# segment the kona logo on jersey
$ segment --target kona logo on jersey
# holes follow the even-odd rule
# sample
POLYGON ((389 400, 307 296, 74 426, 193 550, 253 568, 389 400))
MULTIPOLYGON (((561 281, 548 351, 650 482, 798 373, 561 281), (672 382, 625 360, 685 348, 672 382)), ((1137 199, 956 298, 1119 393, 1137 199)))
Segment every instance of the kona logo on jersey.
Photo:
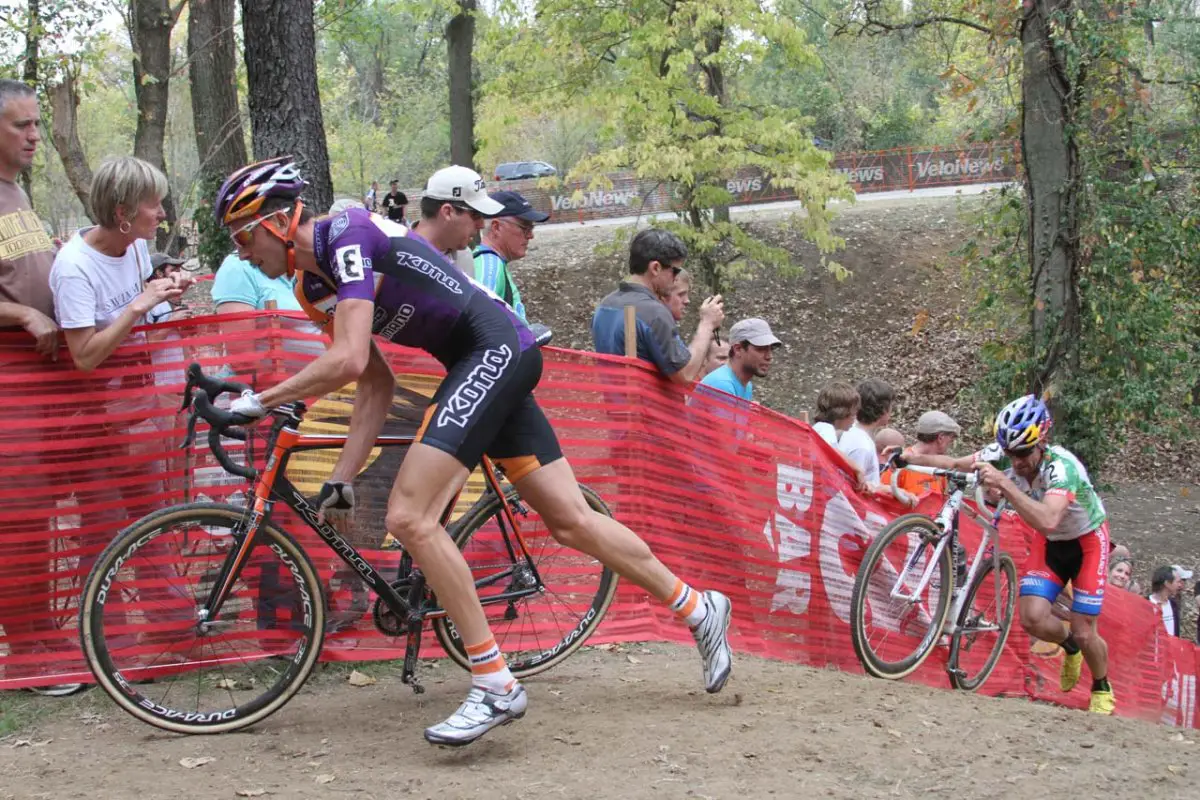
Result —
POLYGON ((330 227, 328 237, 328 241, 332 243, 335 240, 347 229, 350 223, 348 211, 334 220, 330 227))
POLYGON ((499 348, 486 350, 481 361, 470 373, 467 378, 446 401, 438 415, 437 426, 455 425, 460 428, 464 428, 472 415, 512 361, 513 353, 509 345, 504 345, 499 348))
MULTIPOLYGON (((388 323, 378 331, 378 335, 389 339, 401 331, 411 319, 415 312, 414 306, 407 304, 403 304, 397 310, 388 323)), ((386 318, 386 311, 384 315, 386 318)))
POLYGON ((428 276, 452 293, 459 295, 463 294, 462 283, 429 261, 410 253, 401 253, 396 255, 398 265, 414 270, 428 276))

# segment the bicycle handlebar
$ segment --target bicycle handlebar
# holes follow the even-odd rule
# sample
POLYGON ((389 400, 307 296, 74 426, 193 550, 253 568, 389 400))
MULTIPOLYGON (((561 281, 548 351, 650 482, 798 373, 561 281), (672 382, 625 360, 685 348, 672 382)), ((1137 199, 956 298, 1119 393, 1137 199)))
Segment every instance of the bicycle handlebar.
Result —
POLYGON ((242 426, 255 421, 248 417, 221 409, 213 405, 213 401, 222 394, 240 394, 249 388, 243 384, 225 381, 204 375, 199 364, 194 362, 187 368, 187 379, 181 411, 191 409, 188 422, 187 436, 182 446, 187 447, 194 441, 196 420, 202 417, 210 426, 208 441, 210 450, 219 463, 228 472, 252 481, 258 476, 254 467, 239 465, 232 460, 221 444, 222 437, 243 441, 247 441, 248 433, 242 426), (202 390, 193 396, 194 387, 202 390))
POLYGON ((889 459, 887 463, 888 467, 895 467, 892 472, 890 487, 893 496, 901 503, 907 504, 900 494, 900 490, 897 484, 900 470, 905 469, 934 476, 945 477, 953 484, 960 484, 964 490, 974 487, 975 500, 977 508, 981 510, 987 507, 982 484, 978 479, 978 473, 928 467, 909 463, 905 460, 900 452, 895 452, 889 459))

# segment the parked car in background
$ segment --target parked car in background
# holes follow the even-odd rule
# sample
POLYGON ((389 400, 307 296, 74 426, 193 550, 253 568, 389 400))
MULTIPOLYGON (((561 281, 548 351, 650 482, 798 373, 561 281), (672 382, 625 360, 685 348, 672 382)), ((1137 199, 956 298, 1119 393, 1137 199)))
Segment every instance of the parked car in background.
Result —
POLYGON ((494 175, 494 181, 506 181, 530 179, 557 175, 557 170, 551 165, 542 161, 522 161, 518 162, 507 162, 499 164, 496 168, 494 175))

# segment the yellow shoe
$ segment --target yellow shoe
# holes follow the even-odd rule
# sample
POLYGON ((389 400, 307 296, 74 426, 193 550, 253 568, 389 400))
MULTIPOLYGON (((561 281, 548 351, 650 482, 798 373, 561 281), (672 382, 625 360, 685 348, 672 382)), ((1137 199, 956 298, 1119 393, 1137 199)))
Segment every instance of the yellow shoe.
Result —
POLYGON ((1105 715, 1113 715, 1115 708, 1115 698, 1114 693, 1110 690, 1107 691, 1101 690, 1091 692, 1089 707, 1089 712, 1105 715))
POLYGON ((1060 678, 1060 689, 1064 692, 1068 692, 1075 687, 1080 678, 1083 659, 1083 655, 1081 651, 1073 655, 1064 654, 1060 678))

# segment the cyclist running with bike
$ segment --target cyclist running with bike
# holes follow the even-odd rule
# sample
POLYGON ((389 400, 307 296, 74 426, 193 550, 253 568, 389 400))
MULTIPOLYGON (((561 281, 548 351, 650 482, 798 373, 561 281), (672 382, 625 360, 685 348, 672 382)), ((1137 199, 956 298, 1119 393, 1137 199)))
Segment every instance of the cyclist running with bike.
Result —
MULTIPOLYGON (((425 738, 433 744, 466 745, 495 727, 523 717, 528 703, 524 688, 512 676, 490 630, 467 563, 438 520, 485 453, 503 467, 508 478, 560 543, 587 553, 668 605, 676 616, 690 626, 702 656, 706 691, 719 692, 730 674, 730 600, 718 592, 696 592, 668 570, 634 532, 588 507, 549 423, 531 394, 542 372, 542 357, 527 326, 500 300, 459 271, 421 237, 400 224, 357 208, 317 221, 299 198, 307 183, 287 156, 248 165, 232 174, 217 193, 216 219, 229 229, 240 254, 272 279, 301 272, 295 288, 304 310, 333 337, 329 349, 294 376, 260 394, 247 390, 229 409, 248 418, 259 418, 278 405, 326 394, 356 380, 357 388, 346 444, 316 503, 323 513, 344 513, 354 507, 353 479, 363 467, 386 418, 397 384, 372 335, 428 352, 443 364, 447 372, 401 465, 389 498, 386 527, 416 559, 462 638, 471 660, 472 687, 464 703, 445 720, 426 729, 425 738)), ((461 167, 452 201, 431 200, 444 226, 461 234, 463 248, 488 216, 503 208, 487 196, 482 178, 461 167)))
POLYGON ((1107 715, 1115 711, 1115 697, 1108 679, 1108 647, 1097 631, 1107 577, 1109 537, 1106 511, 1082 463, 1067 448, 1047 443, 1052 420, 1047 406, 1033 394, 1011 401, 998 415, 995 424, 996 442, 1010 461, 1010 469, 1003 471, 984 460, 984 451, 958 460, 942 456, 905 455, 904 461, 920 465, 959 470, 976 469, 983 487, 1001 494, 1021 518, 1040 535, 1035 536, 1019 589, 1019 612, 1022 628, 1030 635, 1044 641, 1060 643, 1065 652, 1060 679, 1060 689, 1068 693, 1080 680, 1082 663, 1085 659, 1093 677, 1089 711, 1107 715), (1064 636, 1061 621, 1052 614, 1053 604, 1068 580, 1073 586, 1069 632, 1064 636))

